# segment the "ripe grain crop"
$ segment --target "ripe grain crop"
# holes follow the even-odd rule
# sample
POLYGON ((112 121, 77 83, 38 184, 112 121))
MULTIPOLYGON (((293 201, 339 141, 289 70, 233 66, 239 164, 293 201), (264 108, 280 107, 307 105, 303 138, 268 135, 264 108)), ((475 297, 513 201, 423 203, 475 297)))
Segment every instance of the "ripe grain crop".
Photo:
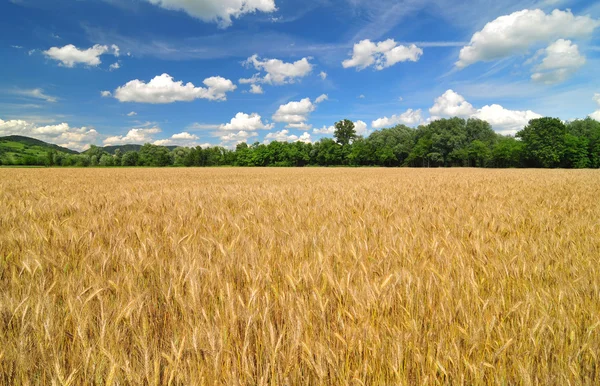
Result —
POLYGON ((596 171, 433 169, 230 169, 0 169, 0 384, 7 385, 136 385, 357 385, 490 384, 554 385, 600 384, 600 174, 596 171))

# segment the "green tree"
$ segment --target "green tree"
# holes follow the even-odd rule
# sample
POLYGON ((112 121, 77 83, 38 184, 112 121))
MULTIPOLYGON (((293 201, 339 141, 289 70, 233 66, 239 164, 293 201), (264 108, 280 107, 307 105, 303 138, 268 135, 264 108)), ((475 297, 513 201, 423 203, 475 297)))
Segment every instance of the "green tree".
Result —
POLYGON ((487 166, 487 164, 491 157, 491 150, 488 144, 480 140, 473 140, 467 148, 468 160, 469 165, 467 166, 483 167, 487 166))
POLYGON ((517 137, 523 141, 525 155, 529 161, 531 166, 549 168, 554 168, 560 166, 565 150, 565 136, 567 133, 567 128, 560 119, 545 117, 531 120, 525 128, 517 133, 517 137))
POLYGON ((587 148, 589 160, 589 167, 596 168, 600 168, 600 122, 599 122, 589 117, 582 120, 576 120, 568 123, 568 131, 573 136, 586 138, 588 143, 588 148, 587 148))
POLYGON ((99 163, 98 161, 99 166, 107 167, 116 165, 115 164, 114 157, 108 154, 103 154, 100 158, 99 163))
POLYGON ((584 137, 580 137, 567 133, 565 136, 565 147, 561 166, 567 168, 586 168, 590 166, 590 159, 588 155, 588 139, 584 137))
POLYGON ((45 166, 50 167, 48 166, 53 166, 55 165, 54 158, 54 151, 47 151, 46 153, 45 166))
POLYGON ((116 166, 121 166, 122 164, 122 159, 123 153, 120 148, 115 151, 115 157, 114 162, 116 166))
POLYGON ((368 140, 369 145, 368 150, 372 152, 372 162, 379 165, 390 166, 398 166, 403 165, 409 156, 415 145, 415 130, 404 125, 399 125, 392 128, 379 130, 374 132, 369 135, 368 140))
POLYGON ((139 155, 139 164, 143 166, 149 166, 162 167, 170 165, 173 163, 170 153, 169 149, 163 146, 158 146, 147 143, 140 148, 139 155))
POLYGON ((172 153, 173 161, 173 165, 178 166, 184 166, 185 164, 185 160, 188 154, 190 153, 191 149, 186 147, 177 147, 170 153, 172 153))
POLYGON ((343 120, 335 123, 335 128, 334 137, 337 143, 343 146, 347 145, 357 138, 357 136, 354 123, 347 119, 343 120))
POLYGON ((122 166, 130 166, 128 167, 134 166, 138 166, 139 162, 139 156, 138 152, 134 151, 128 151, 123 154, 122 161, 122 166))
POLYGON ((497 141, 492 150, 492 161, 494 166, 502 168, 513 167, 518 167, 525 166, 522 164, 523 154, 523 142, 517 140, 513 137, 509 137, 499 136, 497 141))
POLYGON ((323 166, 327 166, 342 165, 343 159, 342 154, 342 146, 330 138, 323 138, 313 146, 313 150, 311 154, 311 158, 315 160, 315 164, 323 166))

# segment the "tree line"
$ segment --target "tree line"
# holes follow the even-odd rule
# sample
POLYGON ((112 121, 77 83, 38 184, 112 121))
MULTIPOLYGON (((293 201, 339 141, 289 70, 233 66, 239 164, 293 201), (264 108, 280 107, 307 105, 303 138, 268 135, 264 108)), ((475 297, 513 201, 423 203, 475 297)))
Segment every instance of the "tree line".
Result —
POLYGON ((215 166, 278 166, 297 167, 308 166, 475 167, 516 168, 524 167, 545 168, 600 168, 600 122, 588 118, 564 123, 560 119, 547 117, 532 120, 514 136, 507 136, 496 133, 488 122, 472 118, 467 120, 456 118, 442 119, 414 128, 401 125, 376 131, 365 137, 357 135, 352 120, 343 120, 335 124, 334 138, 324 138, 314 143, 300 142, 240 143, 233 150, 218 146, 206 148, 198 147, 193 148, 179 147, 172 150, 161 146, 146 144, 138 151, 107 153, 102 148, 93 146, 83 154, 72 155, 51 151, 39 163, 48 166, 149 166, 157 167, 172 166, 202 167, 215 166))

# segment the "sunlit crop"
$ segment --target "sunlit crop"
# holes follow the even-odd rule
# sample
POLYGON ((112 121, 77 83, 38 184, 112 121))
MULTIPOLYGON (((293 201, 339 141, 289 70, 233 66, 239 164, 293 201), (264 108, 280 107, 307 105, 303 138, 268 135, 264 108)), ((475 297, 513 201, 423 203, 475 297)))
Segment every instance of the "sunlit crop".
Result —
POLYGON ((588 384, 600 384, 600 175, 597 171, 433 169, 0 169, 0 385, 44 384, 255 385, 588 384))

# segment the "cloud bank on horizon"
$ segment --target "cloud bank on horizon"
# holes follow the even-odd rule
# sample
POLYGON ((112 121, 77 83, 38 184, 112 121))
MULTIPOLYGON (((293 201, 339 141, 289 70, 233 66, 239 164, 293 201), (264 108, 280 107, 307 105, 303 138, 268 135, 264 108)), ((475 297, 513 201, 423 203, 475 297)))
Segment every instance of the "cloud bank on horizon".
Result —
POLYGON ((394 1, 336 0, 326 3, 316 0, 295 4, 274 0, 139 0, 130 6, 106 0, 57 4, 49 11, 42 0, 1 3, 0 11, 9 17, 0 27, 0 54, 5 60, 4 76, 0 81, 0 135, 26 135, 81 151, 91 144, 104 145, 139 143, 180 146, 233 146, 241 142, 299 141, 312 142, 333 134, 333 122, 346 118, 353 120, 360 135, 401 124, 414 127, 447 117, 476 118, 488 121, 498 133, 513 135, 531 120, 546 115, 566 120, 589 117, 600 120, 600 7, 592 0, 537 3, 536 7, 522 9, 517 1, 501 0, 494 9, 471 0, 460 6, 446 0, 399 6, 394 1), (20 25, 30 19, 36 27, 29 30, 20 25), (67 12, 73 15, 71 22, 59 22, 67 12))

